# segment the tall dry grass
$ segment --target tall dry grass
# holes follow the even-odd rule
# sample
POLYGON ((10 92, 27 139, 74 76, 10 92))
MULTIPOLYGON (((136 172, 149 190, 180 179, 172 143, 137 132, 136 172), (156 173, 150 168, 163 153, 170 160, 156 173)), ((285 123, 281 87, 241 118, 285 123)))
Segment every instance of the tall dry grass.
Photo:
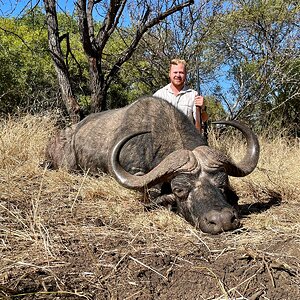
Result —
MULTIPOLYGON (((214 237, 198 232, 181 218, 165 209, 158 209, 146 213, 141 203, 143 195, 123 188, 107 175, 93 177, 88 174, 72 174, 63 169, 53 171, 42 168, 40 164, 43 160, 45 147, 50 135, 54 132, 55 119, 50 116, 27 116, 2 120, 0 126, 0 286, 9 281, 13 277, 33 269, 45 270, 53 275, 59 288, 61 279, 54 269, 65 264, 62 254, 73 252, 69 239, 78 240, 90 260, 94 272, 98 273, 99 261, 95 262, 92 247, 102 247, 109 251, 118 251, 121 260, 128 254, 142 249, 146 253, 164 253, 173 249, 186 254, 192 251, 190 245, 200 245, 219 256, 229 249, 251 249, 257 253, 264 252, 276 257, 285 256, 294 258, 299 264, 300 232, 300 212, 299 208, 300 190, 300 145, 299 140, 280 137, 270 140, 264 135, 260 136, 261 155, 257 169, 250 175, 244 178, 231 178, 231 182, 240 197, 243 228, 236 233, 226 233, 222 235, 222 243, 214 237), (100 243, 106 242, 108 248, 100 243)), ((210 136, 210 144, 225 150, 238 160, 242 156, 245 146, 237 134, 219 138, 211 131, 210 136)), ((18 286, 16 281, 12 286, 18 286)))

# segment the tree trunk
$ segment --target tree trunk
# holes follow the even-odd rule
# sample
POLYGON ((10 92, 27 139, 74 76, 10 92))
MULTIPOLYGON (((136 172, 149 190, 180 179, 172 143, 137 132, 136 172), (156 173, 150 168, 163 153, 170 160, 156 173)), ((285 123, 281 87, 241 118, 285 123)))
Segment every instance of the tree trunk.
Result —
POLYGON ((70 81, 68 76, 66 76, 66 72, 65 72, 55 65, 55 67, 62 96, 62 99, 66 107, 66 108, 71 120, 71 123, 74 124, 80 121, 80 107, 72 92, 70 81))
POLYGON ((99 60, 95 57, 89 57, 88 59, 89 63, 90 79, 91 101, 90 110, 91 113, 99 112, 107 109, 107 90, 103 74, 101 74, 101 68, 99 60))
POLYGON ((60 44, 57 15, 56 10, 56 0, 44 0, 45 9, 46 11, 48 31, 48 36, 49 48, 54 64, 58 79, 63 101, 65 105, 69 115, 72 123, 77 123, 80 119, 80 107, 72 91, 68 69, 65 63, 63 53, 60 44))

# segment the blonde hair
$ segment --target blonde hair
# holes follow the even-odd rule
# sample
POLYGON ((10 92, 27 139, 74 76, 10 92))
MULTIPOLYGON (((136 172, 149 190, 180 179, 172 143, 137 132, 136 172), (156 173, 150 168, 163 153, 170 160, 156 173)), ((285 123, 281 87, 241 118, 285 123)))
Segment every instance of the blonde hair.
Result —
POLYGON ((170 61, 170 69, 172 65, 176 65, 183 64, 186 70, 187 68, 187 64, 185 60, 184 59, 180 59, 177 58, 173 59, 170 61))
POLYGON ((182 64, 186 66, 187 63, 186 62, 184 59, 180 59, 176 58, 174 60, 173 58, 170 62, 171 65, 175 65, 182 64))

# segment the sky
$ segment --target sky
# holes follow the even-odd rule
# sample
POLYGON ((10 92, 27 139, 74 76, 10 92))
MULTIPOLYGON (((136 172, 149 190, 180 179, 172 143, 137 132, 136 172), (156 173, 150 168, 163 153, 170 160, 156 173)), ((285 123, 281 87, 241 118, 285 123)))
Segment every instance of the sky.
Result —
MULTIPOLYGON (((43 7, 43 1, 41 0, 0 0, 0 16, 5 17, 14 17, 18 18, 19 17, 23 14, 25 9, 26 10, 34 7, 37 5, 43 7)), ((58 0, 59 7, 61 7, 61 10, 66 11, 72 13, 74 8, 73 0, 58 0)))
MULTIPOLYGON (((26 11, 37 6, 44 8, 43 0, 0 0, 0 17, 8 17, 21 18, 25 11, 26 11)), ((70 15, 73 15, 74 9, 74 4, 75 0, 56 0, 58 4, 57 7, 57 11, 59 12, 61 11, 70 15)), ((95 6, 93 13, 94 20, 99 21, 104 16, 101 13, 101 6, 98 5, 97 8, 95 6)), ((124 25, 125 25, 129 22, 126 16, 124 19, 119 21, 124 25)), ((127 11, 125 9, 123 13, 127 11)))

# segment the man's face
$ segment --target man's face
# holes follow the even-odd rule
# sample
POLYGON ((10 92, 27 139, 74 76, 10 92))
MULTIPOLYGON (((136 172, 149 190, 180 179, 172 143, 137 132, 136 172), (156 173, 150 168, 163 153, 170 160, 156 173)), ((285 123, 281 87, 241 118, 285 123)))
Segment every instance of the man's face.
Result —
POLYGON ((186 78, 186 70, 184 65, 183 64, 179 64, 177 65, 171 65, 170 71, 169 74, 170 80, 173 85, 178 88, 182 88, 184 85, 186 78))

